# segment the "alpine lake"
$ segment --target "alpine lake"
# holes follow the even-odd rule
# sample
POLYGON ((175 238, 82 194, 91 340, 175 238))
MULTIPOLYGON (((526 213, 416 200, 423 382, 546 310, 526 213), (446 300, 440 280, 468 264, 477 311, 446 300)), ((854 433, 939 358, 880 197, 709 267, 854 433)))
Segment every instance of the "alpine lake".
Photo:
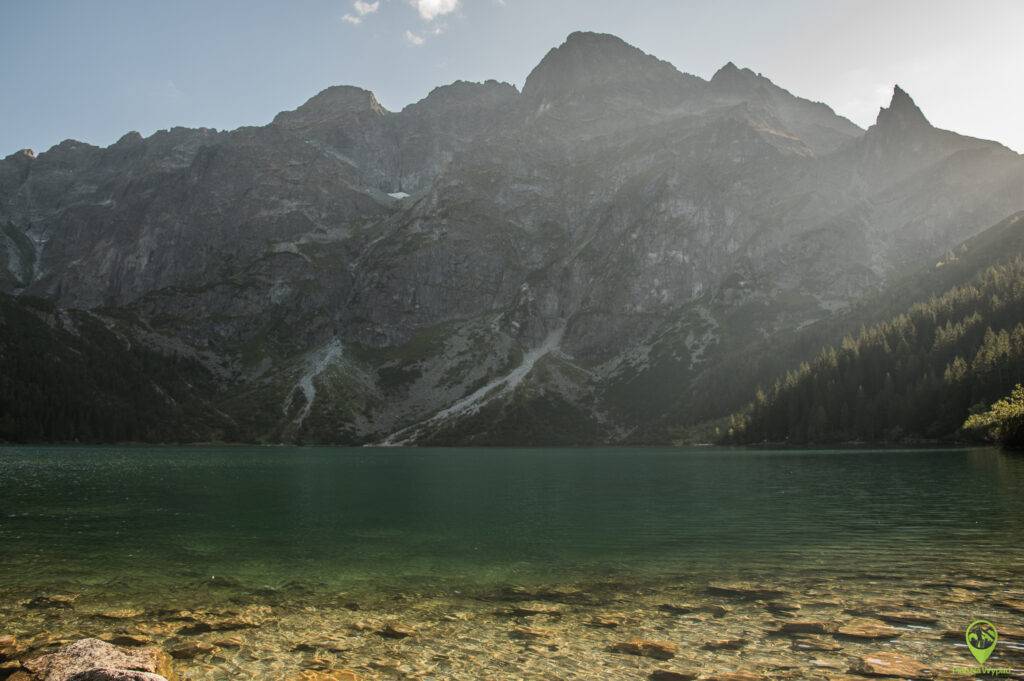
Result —
POLYGON ((0 679, 17 668, 9 662, 91 636, 123 646, 156 646, 172 654, 178 679, 714 679, 735 681, 774 679, 959 678, 955 669, 978 666, 965 643, 964 628, 979 618, 995 624, 1000 639, 985 666, 1012 669, 1011 678, 1024 678, 1024 457, 991 449, 886 450, 574 449, 411 449, 244 447, 8 447, 0 449, 0 636, 14 637, 0 679))

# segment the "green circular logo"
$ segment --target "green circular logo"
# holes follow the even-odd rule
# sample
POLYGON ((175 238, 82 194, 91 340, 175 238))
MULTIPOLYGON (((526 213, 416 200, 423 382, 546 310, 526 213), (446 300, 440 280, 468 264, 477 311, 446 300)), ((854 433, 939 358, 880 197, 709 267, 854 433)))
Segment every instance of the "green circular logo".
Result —
POLYGON ((968 648, 979 664, 984 664, 994 650, 998 637, 997 629, 992 623, 985 620, 976 620, 969 625, 966 630, 966 641, 968 648))

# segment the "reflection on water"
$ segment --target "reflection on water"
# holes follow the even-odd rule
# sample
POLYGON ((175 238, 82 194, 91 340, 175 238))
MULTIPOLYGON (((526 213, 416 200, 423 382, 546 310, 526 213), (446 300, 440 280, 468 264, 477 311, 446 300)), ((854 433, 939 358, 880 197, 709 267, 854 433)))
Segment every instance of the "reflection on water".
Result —
POLYGON ((616 670, 688 666, 702 672, 741 667, 774 677, 802 678, 815 660, 844 672, 870 650, 901 651, 935 665, 964 656, 944 634, 983 614, 1000 626, 1003 655, 1019 655, 1013 628, 1024 625, 1020 540, 1024 534, 1024 458, 991 450, 879 451, 583 450, 403 450, 250 448, 0 448, 0 547, 0 622, 39 647, 56 637, 135 635, 170 648, 199 637, 217 648, 179 661, 190 679, 245 674, 269 678, 300 668, 356 668, 364 676, 480 677, 481 668, 498 678, 514 667, 541 678, 611 678, 616 670), (893 638, 873 641, 817 632, 808 647, 790 636, 768 636, 785 620, 839 622, 864 619, 900 630, 893 638), (680 648, 669 662, 608 651, 619 641, 639 636, 672 642, 680 648), (708 591, 709 582, 738 579, 780 590, 779 604, 758 596, 708 591), (246 626, 191 634, 188 620, 246 622, 246 626), (418 633, 398 640, 377 633, 395 617, 418 633), (906 609, 929 614, 930 622, 877 619, 906 609), (710 631, 732 644, 704 649, 710 631), (45 595, 75 596, 69 603, 38 601, 45 595), (523 614, 522 602, 554 609, 523 614))

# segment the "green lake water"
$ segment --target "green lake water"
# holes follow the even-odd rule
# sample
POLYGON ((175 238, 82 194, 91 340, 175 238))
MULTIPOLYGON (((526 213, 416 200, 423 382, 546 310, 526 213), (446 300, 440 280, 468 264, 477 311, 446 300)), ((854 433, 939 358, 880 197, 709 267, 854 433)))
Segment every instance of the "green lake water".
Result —
POLYGON ((41 635, 45 629, 64 629, 70 636, 91 633, 87 615, 24 609, 25 600, 53 593, 75 594, 78 611, 91 612, 107 607, 135 607, 148 614, 176 608, 306 607, 352 599, 400 616, 395 597, 414 610, 430 599, 452 606, 460 597, 482 602, 514 589, 567 588, 614 592, 620 609, 624 589, 701 589, 713 579, 782 584, 794 594, 823 587, 842 596, 843 584, 955 585, 958 580, 987 580, 995 594, 1016 594, 1024 568, 1024 457, 995 450, 779 451, 707 449, 392 449, 197 447, 0 447, 0 611, 21 634, 41 635))

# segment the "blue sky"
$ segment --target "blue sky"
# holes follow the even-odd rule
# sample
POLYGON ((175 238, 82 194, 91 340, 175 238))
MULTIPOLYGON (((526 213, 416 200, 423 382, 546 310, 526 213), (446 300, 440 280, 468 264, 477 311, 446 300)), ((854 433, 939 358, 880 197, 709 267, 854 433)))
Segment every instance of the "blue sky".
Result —
POLYGON ((229 128, 268 123, 279 110, 292 109, 330 84, 355 84, 374 91, 385 106, 395 110, 426 95, 435 86, 457 80, 500 79, 520 86, 531 68, 572 30, 611 32, 690 73, 707 78, 727 60, 763 73, 798 95, 824 101, 862 126, 870 124, 898 81, 936 125, 1000 141, 1024 151, 1024 43, 1018 35, 1024 23, 1024 0, 902 0, 896 3, 859 0, 696 1, 672 0, 95 0, 0 0, 0 157, 27 146, 40 152, 68 137, 106 146, 131 129, 147 134, 175 125, 229 128))

